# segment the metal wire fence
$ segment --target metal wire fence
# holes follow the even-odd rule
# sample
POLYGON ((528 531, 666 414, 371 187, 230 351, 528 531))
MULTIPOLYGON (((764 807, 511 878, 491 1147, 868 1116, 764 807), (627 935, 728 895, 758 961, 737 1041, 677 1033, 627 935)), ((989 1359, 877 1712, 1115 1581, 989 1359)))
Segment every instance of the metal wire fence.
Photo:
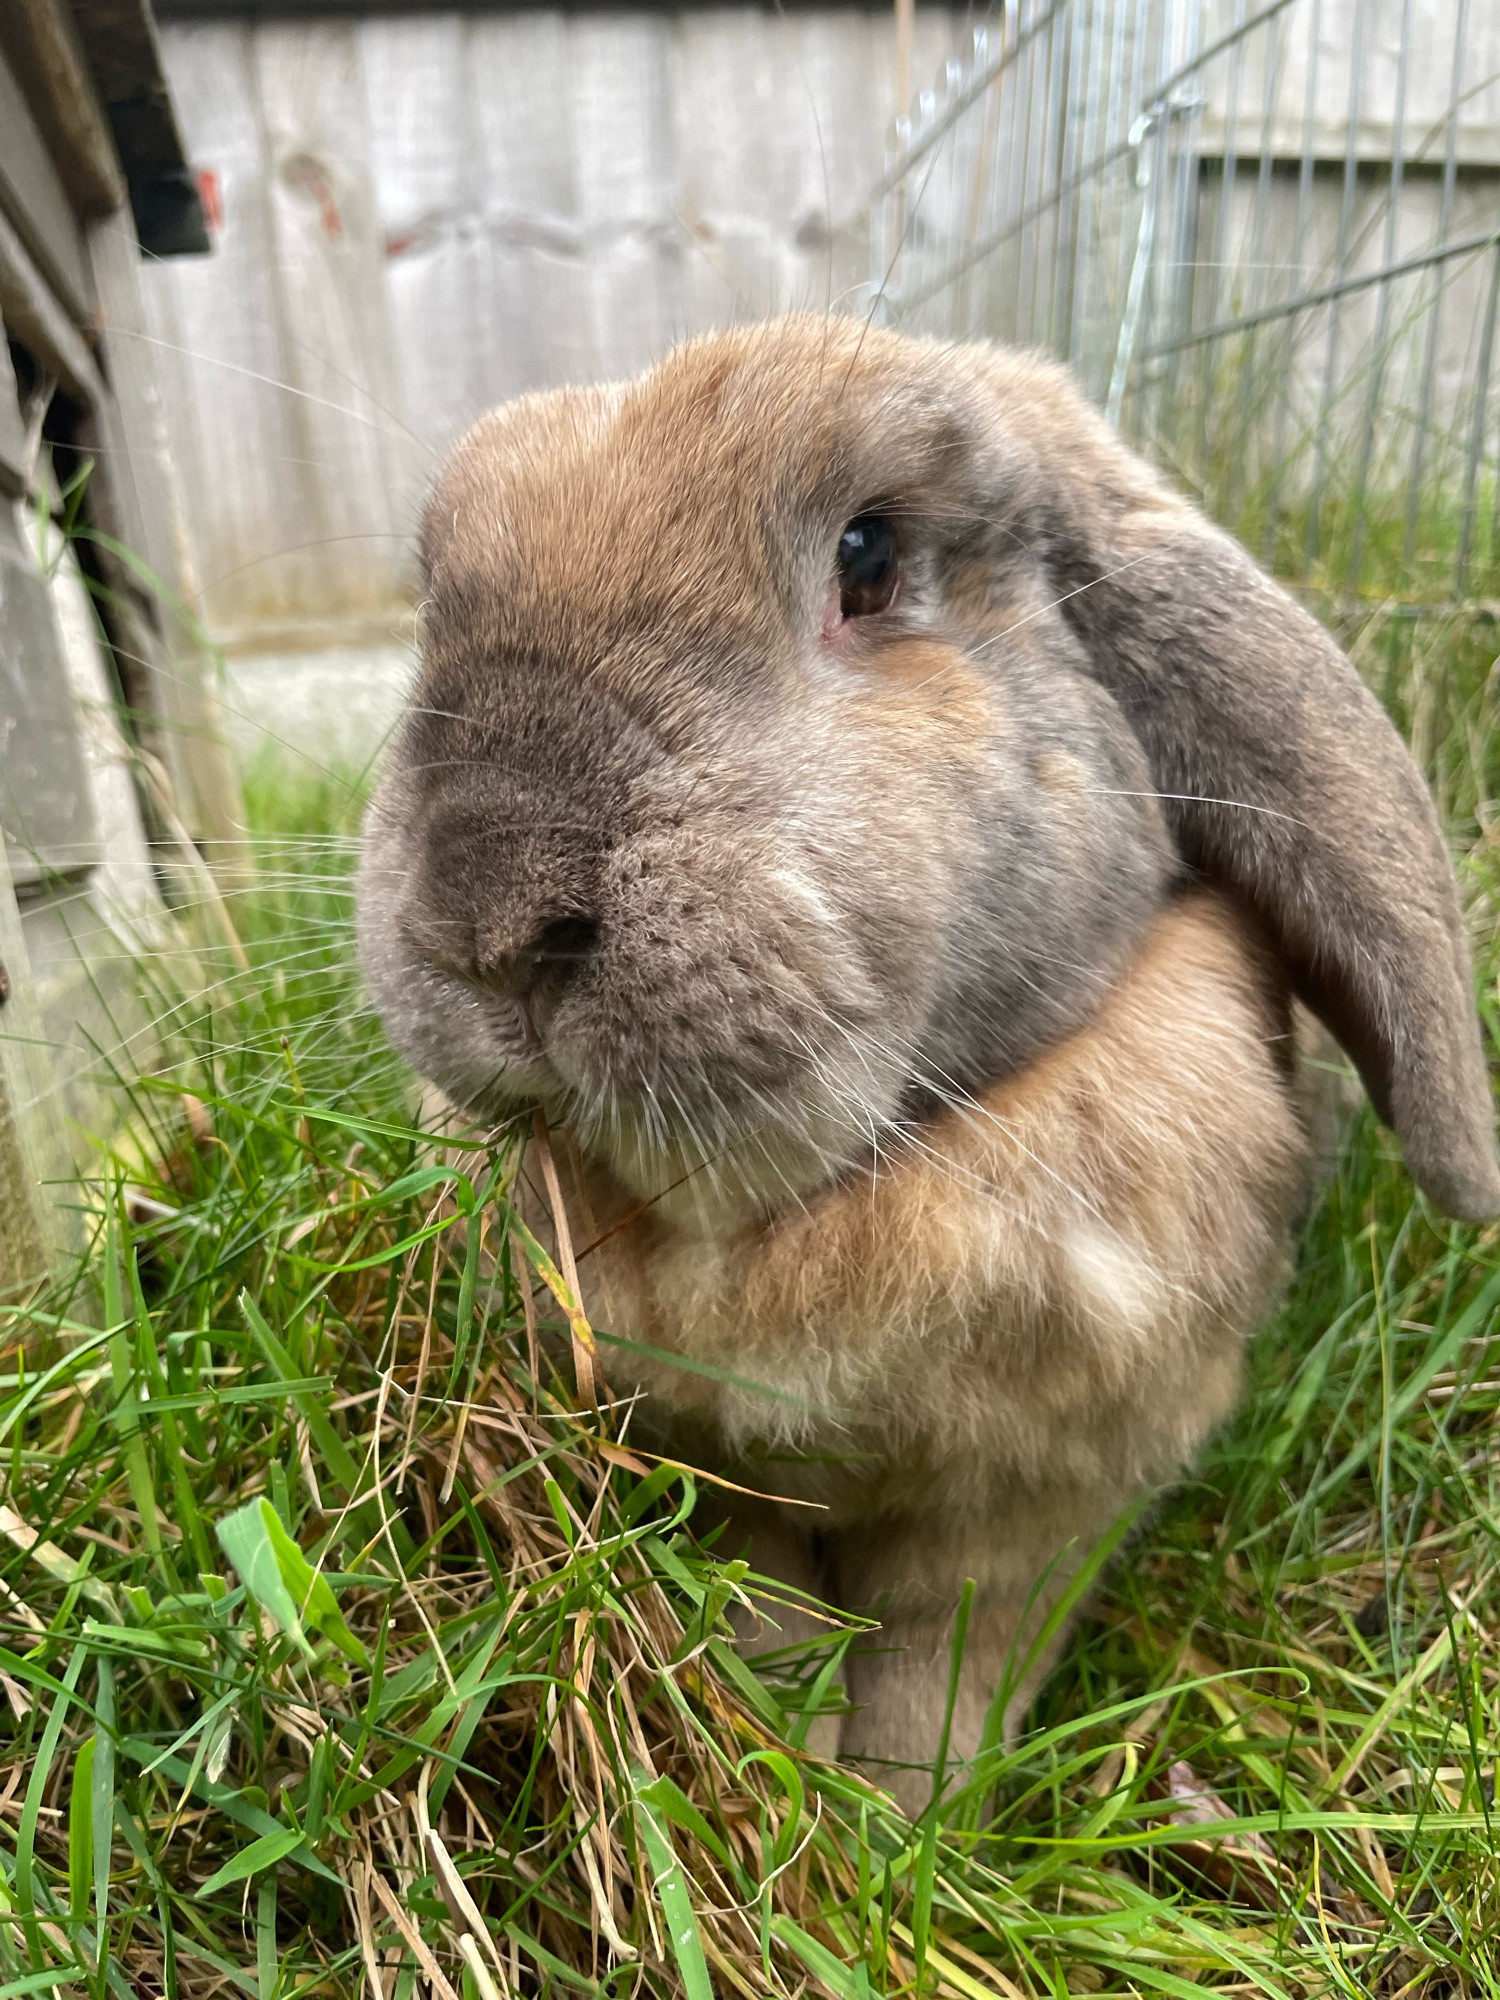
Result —
POLYGON ((895 128, 872 204, 872 287, 878 313, 909 329, 1035 344, 1070 362, 1108 413, 1282 574, 1337 596, 1414 612, 1495 596, 1500 587, 1495 326, 1500 298, 1500 8, 1486 0, 1010 0, 895 128))

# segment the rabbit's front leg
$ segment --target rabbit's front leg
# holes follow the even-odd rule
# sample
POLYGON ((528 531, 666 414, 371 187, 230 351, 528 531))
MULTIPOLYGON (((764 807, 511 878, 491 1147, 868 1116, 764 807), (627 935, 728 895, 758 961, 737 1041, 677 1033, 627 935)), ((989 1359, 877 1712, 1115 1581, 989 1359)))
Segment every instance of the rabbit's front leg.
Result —
POLYGON ((831 1538, 833 1578, 839 1599, 848 1609, 880 1619, 880 1630, 850 1655, 846 1678, 851 1710, 844 1722, 839 1754, 871 1763, 871 1774, 913 1817, 929 1804, 947 1707, 958 1607, 967 1579, 975 1586, 949 1731, 944 1791, 950 1795, 979 1750, 994 1700, 1004 1688, 1003 1736, 1010 1741, 1066 1638, 1066 1623, 1040 1648, 1036 1643, 1049 1614, 1088 1555, 1128 1503, 1128 1495, 1104 1486, 1092 1490, 1058 1487, 1033 1493, 1012 1489, 982 1511, 872 1521, 831 1538))

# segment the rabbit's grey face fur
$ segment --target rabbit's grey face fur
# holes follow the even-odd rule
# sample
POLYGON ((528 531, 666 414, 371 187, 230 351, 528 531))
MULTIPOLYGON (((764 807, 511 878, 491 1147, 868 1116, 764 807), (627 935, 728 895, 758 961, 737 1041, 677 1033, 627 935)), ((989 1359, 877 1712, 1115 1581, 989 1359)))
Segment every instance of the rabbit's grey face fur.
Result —
POLYGON ((460 447, 428 514, 423 673, 369 824, 361 896, 365 968, 398 1046, 458 1104, 491 1119, 538 1099, 643 1195, 705 1162, 694 1205, 719 1217, 800 1194, 878 1147, 894 1126, 1010 1072, 1091 1014, 1157 910, 1176 867, 1142 748, 1063 619, 1016 526, 1015 481, 979 417, 950 396, 884 406, 858 386, 782 384, 779 398, 717 370, 682 412, 670 451, 622 395, 582 391, 535 399, 483 422, 460 447), (836 554, 847 522, 874 509, 895 527, 902 578, 889 610, 842 618, 836 554))
POLYGON ((642 1195, 703 1164, 693 1198, 728 1221, 798 1196, 878 1149, 897 1126, 1007 1074, 1090 1015, 1182 872, 1207 873, 1232 890, 1265 929, 1298 989, 1342 1037, 1430 1191, 1457 1214, 1492 1213, 1500 1192, 1457 902, 1430 802, 1400 742, 1337 648, 1225 538, 1162 488, 1049 365, 985 348, 947 348, 841 322, 797 319, 690 343, 634 385, 525 398, 481 420, 453 452, 424 518, 423 667, 368 824, 359 898, 363 959, 374 998, 398 1046, 460 1105, 489 1118, 538 1100, 642 1195), (871 515, 894 526, 901 582, 889 606, 842 615, 837 553, 849 522, 871 515))

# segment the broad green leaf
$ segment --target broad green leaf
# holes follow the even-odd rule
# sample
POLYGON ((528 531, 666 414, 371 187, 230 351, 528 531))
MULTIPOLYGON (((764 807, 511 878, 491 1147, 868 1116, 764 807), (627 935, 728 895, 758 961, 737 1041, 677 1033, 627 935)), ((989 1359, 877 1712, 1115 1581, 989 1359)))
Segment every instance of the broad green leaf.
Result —
POLYGON ((211 1894, 220 1888, 254 1875, 273 1865, 302 1845, 303 1835, 298 1829, 285 1828, 260 1837, 241 1850, 203 1884, 197 1895, 201 1897, 211 1894))
MULTIPOLYGON (((275 1836, 286 1830, 264 1810, 263 1794, 241 1791, 210 1781, 201 1770, 196 1773, 180 1758, 174 1756, 158 1763, 166 1776, 253 1833, 265 1836, 275 1836)), ((158 1766, 156 1746, 127 1736, 121 1740, 120 1748, 133 1764, 158 1766)), ((299 1856, 299 1866, 342 1889, 342 1879, 309 1849, 299 1856)))
POLYGON ((768 1768, 777 1780, 787 1798, 787 1806, 772 1854, 772 1866, 779 1867, 785 1863, 795 1845, 805 1806, 806 1794, 803 1780, 793 1760, 783 1752, 776 1750, 759 1750, 750 1752, 740 1760, 737 1770, 741 1776, 752 1765, 760 1764, 768 1768))
POLYGON ((327 1579, 309 1563, 303 1551, 287 1531, 269 1500, 260 1496, 217 1523, 218 1537, 254 1599, 309 1653, 304 1623, 328 1639, 348 1658, 362 1666, 369 1665, 366 1650, 345 1623, 327 1579))
POLYGON ((334 1594, 324 1575, 313 1567, 266 1499, 261 1499, 266 1529, 275 1552, 283 1580, 297 1604, 302 1617, 358 1666, 369 1667, 367 1650, 348 1627, 339 1610, 334 1594))
POLYGON ((263 1498, 254 1499, 216 1523, 217 1538, 253 1598, 309 1657, 313 1653, 299 1619, 297 1607, 285 1581, 267 1521, 275 1519, 274 1512, 263 1498))
POLYGON ((21 1917, 33 1961, 39 1963, 43 1956, 40 1916, 45 1904, 39 1906, 34 1887, 35 1835, 45 1793, 69 1706, 74 1702, 77 1682, 86 1657, 86 1647, 81 1644, 74 1647, 61 1684, 63 1692, 50 1711, 31 1768, 16 1835, 14 1873, 15 1905, 21 1917))
MULTIPOLYGON (((291 1400, 308 1423, 311 1434, 331 1472, 351 1498, 358 1492, 360 1480, 359 1468, 348 1448, 339 1436, 318 1397, 297 1393, 291 1395, 291 1400)), ((284 1387, 301 1378, 286 1349, 275 1335, 246 1290, 240 1294, 241 1309, 252 1334, 284 1387)))
POLYGON ((91 1772, 91 1801, 95 1948, 100 1967, 107 1966, 107 1950, 112 1837, 115 1807, 115 1737, 116 1707, 112 1665, 106 1657, 98 1661, 97 1713, 100 1725, 95 1735, 91 1772))
POLYGON ((638 1790, 637 1797, 689 1833, 726 1865, 732 1865, 729 1851, 702 1812, 669 1776, 663 1775, 638 1790))
MULTIPOLYGON (((361 1468, 335 1428, 320 1395, 293 1387, 303 1379, 283 1343, 277 1338, 247 1290, 240 1291, 240 1308, 257 1346, 309 1428, 311 1439, 333 1479, 337 1481, 351 1501, 355 1501, 362 1483, 361 1468)), ((346 1526, 362 1543, 370 1543, 382 1532, 381 1516, 368 1498, 352 1506, 346 1526)), ((398 1515, 388 1525, 402 1562, 411 1560, 415 1551, 408 1531, 398 1515)), ((350 1263, 345 1269, 362 1268, 350 1263)))
MULTIPOLYGON (((685 1467, 669 1461, 659 1465, 635 1485, 622 1502, 619 1510, 621 1525, 627 1529, 634 1526, 674 1482, 682 1481, 686 1491, 696 1497, 695 1485, 685 1467)), ((664 1532, 677 1525, 685 1515, 681 1514, 662 1528, 664 1532)))
POLYGON ((129 1482, 146 1545, 159 1560, 163 1560, 159 1519, 152 1473, 134 1404, 139 1399, 134 1357, 127 1329, 133 1322, 126 1305, 121 1271, 123 1198, 115 1188, 106 1207, 103 1279, 105 1317, 111 1329, 109 1348, 112 1382, 116 1403, 113 1419, 119 1434, 129 1482))
POLYGON ((258 2000, 274 2000, 279 1982, 279 1954, 277 1946, 277 1907, 276 1876, 270 1872, 261 1884, 257 1900, 256 1925, 256 1953, 258 2000))

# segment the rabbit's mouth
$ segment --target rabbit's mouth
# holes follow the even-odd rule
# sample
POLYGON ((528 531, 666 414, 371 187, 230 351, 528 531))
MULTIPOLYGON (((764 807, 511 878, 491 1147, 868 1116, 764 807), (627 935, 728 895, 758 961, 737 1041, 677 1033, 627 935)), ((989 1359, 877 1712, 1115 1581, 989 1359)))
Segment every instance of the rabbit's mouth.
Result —
POLYGON ((518 1001, 503 1035, 504 1058, 490 1076, 485 1110, 497 1117, 532 1102, 572 1130, 583 1153, 639 1198, 667 1202, 706 1234, 733 1227, 828 1185, 876 1150, 910 1084, 903 1067, 874 1037, 845 1022, 815 1038, 809 1027, 784 1022, 779 1036, 741 1022, 737 1036, 725 1036, 723 1022, 697 1036, 687 1035, 680 1020, 635 1012, 623 1021, 619 1003, 579 992, 554 1003, 539 1020, 534 1002, 518 1001))
POLYGON ((873 1156, 893 1133, 910 1084, 909 1067, 893 1049, 889 1015, 877 1024, 873 994, 860 992, 861 1006, 792 1006, 772 982, 694 996, 683 970, 653 991, 633 953, 600 940, 563 973, 551 965, 526 987, 506 992, 414 955, 408 962, 401 1005, 379 995, 392 1032, 419 1069, 465 1110, 487 1124, 501 1124, 538 1105, 550 1123, 570 1128, 583 1154, 639 1199, 666 1203, 685 1227, 714 1237, 822 1188, 873 1156))
POLYGON ((891 1125, 896 1093, 889 1083, 873 1094, 869 1074, 833 1076, 831 1050, 814 1068, 789 1066, 780 1086, 728 1076, 675 1080, 669 1088, 617 1087, 573 1095, 569 1116, 583 1150, 640 1197, 659 1200, 681 1194, 672 1205, 697 1218, 707 1231, 780 1208, 832 1183, 871 1154, 873 1136, 891 1125))
POLYGON ((412 870, 407 832, 396 812, 371 818, 360 901, 364 956, 372 996, 402 1051, 455 1102, 489 1123, 536 1105, 576 1131, 582 1150, 640 1198, 658 1200, 674 1186, 704 1219, 779 1207, 834 1179, 881 1143, 909 1087, 909 1051, 923 1031, 936 940, 892 910, 873 922, 866 870, 823 866, 811 843, 763 836, 736 811, 667 815, 603 839, 592 825, 495 808, 466 823, 443 821, 412 870))

